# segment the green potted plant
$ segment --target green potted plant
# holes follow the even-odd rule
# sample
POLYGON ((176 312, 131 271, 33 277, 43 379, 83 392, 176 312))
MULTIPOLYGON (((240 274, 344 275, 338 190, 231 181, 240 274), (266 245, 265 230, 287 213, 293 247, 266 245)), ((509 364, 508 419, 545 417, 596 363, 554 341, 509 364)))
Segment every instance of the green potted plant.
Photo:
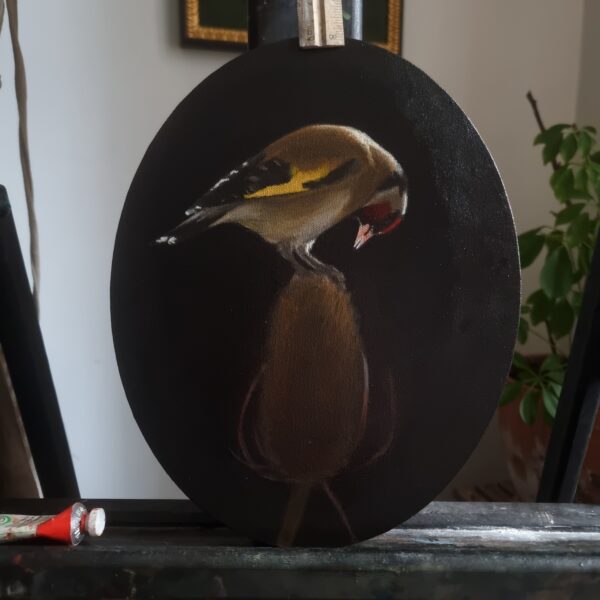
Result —
MULTIPOLYGON (((521 348, 532 335, 541 340, 546 348, 543 355, 527 356, 515 351, 510 378, 501 397, 500 423, 509 455, 509 471, 518 493, 525 500, 531 500, 535 496, 551 427, 556 414, 576 322, 600 224, 600 152, 597 147, 596 131, 593 127, 561 124, 545 128, 534 97, 529 92, 528 97, 541 130, 533 144, 541 146, 543 163, 552 166, 550 182, 557 204, 549 216, 548 223, 522 233, 519 237, 521 268, 526 269, 539 259, 543 261, 539 279, 539 288, 525 298, 522 306, 517 341, 521 348)), ((593 487, 598 487, 595 498, 600 498, 600 444, 598 440, 597 460, 592 456, 595 444, 593 439, 579 491, 587 496, 594 493, 593 487)))

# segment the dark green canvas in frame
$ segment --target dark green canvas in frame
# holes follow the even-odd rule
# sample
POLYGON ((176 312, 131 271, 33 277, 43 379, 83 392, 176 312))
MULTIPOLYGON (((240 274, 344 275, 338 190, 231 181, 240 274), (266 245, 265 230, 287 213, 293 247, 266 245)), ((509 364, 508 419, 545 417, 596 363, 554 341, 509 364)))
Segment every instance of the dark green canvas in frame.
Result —
POLYGON ((226 3, 221 0, 206 0, 199 3, 199 15, 200 23, 207 27, 235 29, 247 29, 247 0, 230 0, 226 3))
MULTIPOLYGON (((247 0, 181 0, 182 37, 184 44, 237 48, 244 47, 247 43, 247 0)), ((401 33, 403 0, 370 0, 364 3, 364 39, 385 48, 394 53, 401 53, 401 33)))

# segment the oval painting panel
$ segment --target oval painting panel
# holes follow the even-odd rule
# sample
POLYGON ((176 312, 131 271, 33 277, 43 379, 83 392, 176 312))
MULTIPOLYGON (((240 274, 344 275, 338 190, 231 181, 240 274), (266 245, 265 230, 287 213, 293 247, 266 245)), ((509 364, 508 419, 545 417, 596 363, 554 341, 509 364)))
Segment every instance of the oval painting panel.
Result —
POLYGON ((338 50, 311 52, 297 50, 297 42, 288 41, 262 48, 232 61, 193 90, 173 112, 150 146, 136 174, 124 206, 115 247, 111 287, 113 333, 120 372, 134 416, 155 455, 180 488, 214 517, 257 540, 280 545, 342 545, 372 537, 397 525, 427 504, 445 487, 471 453, 492 416, 510 364, 518 314, 520 283, 514 224, 502 184, 492 159, 474 128, 450 97, 418 69, 396 56, 355 41, 338 50))

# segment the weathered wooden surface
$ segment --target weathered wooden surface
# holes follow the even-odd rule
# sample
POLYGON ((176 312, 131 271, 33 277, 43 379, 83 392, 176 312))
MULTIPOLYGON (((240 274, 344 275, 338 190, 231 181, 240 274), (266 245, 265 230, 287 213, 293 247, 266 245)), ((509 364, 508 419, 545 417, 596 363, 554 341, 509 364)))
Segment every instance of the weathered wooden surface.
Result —
MULTIPOLYGON (((426 599, 471 598, 500 599, 527 598, 536 599, 600 599, 600 507, 577 505, 540 505, 479 503, 434 503, 403 526, 374 540, 343 549, 280 549, 257 546, 219 526, 160 527, 156 526, 109 527, 104 537, 72 548, 34 544, 0 545, 0 595, 16 598, 115 598, 138 597, 167 598, 227 597, 238 598, 397 598, 426 599)), ((112 503, 113 512, 119 514, 117 502, 112 503)), ((172 502, 163 514, 174 512, 172 502)), ((158 503, 152 503, 152 511, 157 515, 158 503)))
POLYGON ((2 349, 0 343, 0 497, 9 495, 18 496, 39 497, 39 492, 29 446, 21 418, 20 412, 2 349))

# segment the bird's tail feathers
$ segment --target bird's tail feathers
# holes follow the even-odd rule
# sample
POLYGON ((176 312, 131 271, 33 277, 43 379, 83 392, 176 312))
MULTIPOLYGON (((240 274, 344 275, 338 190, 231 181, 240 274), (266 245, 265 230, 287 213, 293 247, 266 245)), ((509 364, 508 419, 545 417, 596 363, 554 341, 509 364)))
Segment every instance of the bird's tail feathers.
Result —
POLYGON ((195 206, 186 211, 187 218, 174 228, 156 240, 156 243, 173 245, 190 237, 204 231, 213 225, 223 216, 233 208, 239 204, 239 202, 231 202, 219 206, 207 207, 195 206))

